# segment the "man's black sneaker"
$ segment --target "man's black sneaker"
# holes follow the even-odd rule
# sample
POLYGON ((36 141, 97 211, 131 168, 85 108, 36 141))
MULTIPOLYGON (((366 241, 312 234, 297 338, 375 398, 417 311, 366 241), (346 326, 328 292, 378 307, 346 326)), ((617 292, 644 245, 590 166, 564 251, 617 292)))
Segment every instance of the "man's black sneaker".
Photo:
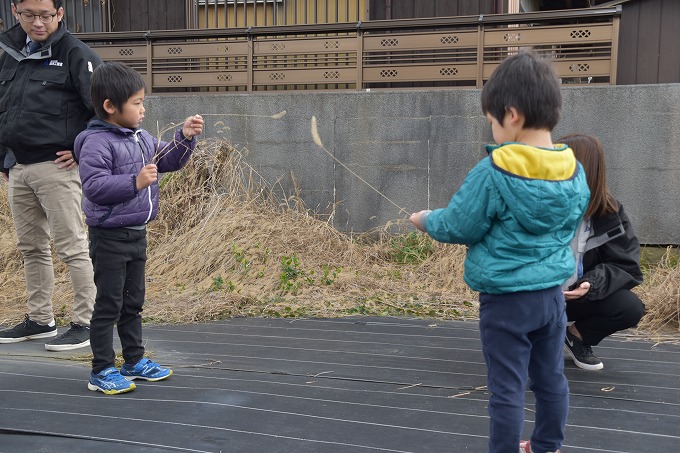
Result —
POLYGON ((603 364, 601 360, 594 355, 591 347, 584 344, 579 338, 572 334, 571 334, 567 328, 565 342, 566 350, 572 358, 576 366, 585 370, 599 370, 603 368, 603 364))
POLYGON ((63 351, 81 348, 90 345, 90 328, 86 326, 82 326, 71 322, 69 330, 60 336, 44 345, 47 351, 63 351))
POLYGON ((24 321, 12 328, 0 332, 0 343, 14 343, 28 340, 52 337, 57 336, 57 329, 56 324, 53 320, 49 325, 42 325, 30 320, 28 315, 26 313, 24 321))

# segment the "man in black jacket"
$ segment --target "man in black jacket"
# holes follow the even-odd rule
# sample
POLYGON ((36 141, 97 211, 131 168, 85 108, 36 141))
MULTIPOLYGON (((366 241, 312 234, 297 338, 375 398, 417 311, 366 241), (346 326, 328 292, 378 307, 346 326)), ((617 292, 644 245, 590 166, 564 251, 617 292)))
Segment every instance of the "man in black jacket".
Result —
POLYGON ((67 32, 64 21, 63 0, 12 0, 11 9, 18 23, 0 35, 0 47, 4 52, 0 59, 0 170, 8 185, 8 195, 20 250, 23 256, 28 296, 28 312, 24 321, 11 329, 0 332, 0 343, 11 343, 34 339, 55 337, 57 333, 52 304, 54 277, 50 239, 51 234, 58 257, 68 265, 74 296, 72 320, 70 327, 65 333, 45 345, 47 350, 60 351, 89 346, 89 325, 96 291, 80 204, 82 195, 78 171, 72 153, 74 139, 94 114, 89 94, 90 75, 102 61, 90 48, 67 32))

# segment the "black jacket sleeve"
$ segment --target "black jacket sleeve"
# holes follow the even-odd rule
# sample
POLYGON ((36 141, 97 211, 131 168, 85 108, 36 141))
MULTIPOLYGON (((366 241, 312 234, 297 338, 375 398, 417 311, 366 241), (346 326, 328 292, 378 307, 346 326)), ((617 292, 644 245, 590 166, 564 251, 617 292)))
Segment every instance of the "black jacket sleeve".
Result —
POLYGON ((640 245, 628 218, 621 204, 619 204, 619 211, 617 216, 624 230, 623 234, 608 241, 596 248, 585 253, 583 261, 584 271, 583 277, 578 280, 574 286, 576 286, 582 282, 587 281, 592 285, 586 296, 578 300, 600 300, 620 289, 630 289, 642 283, 643 277, 640 267, 640 245))
POLYGON ((5 146, 0 144, 0 172, 5 173, 9 173, 9 169, 5 168, 4 166, 4 162, 6 154, 6 148, 5 146))

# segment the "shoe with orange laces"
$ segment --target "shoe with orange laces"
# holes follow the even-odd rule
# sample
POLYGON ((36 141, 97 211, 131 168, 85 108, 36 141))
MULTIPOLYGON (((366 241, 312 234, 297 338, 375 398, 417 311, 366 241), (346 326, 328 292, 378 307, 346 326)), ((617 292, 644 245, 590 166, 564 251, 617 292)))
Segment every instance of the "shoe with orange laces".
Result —
MULTIPOLYGON (((521 441, 519 447, 519 453, 532 453, 531 447, 530 445, 530 441, 521 441)), ((548 453, 560 453, 560 449, 555 452, 545 452, 548 453)))

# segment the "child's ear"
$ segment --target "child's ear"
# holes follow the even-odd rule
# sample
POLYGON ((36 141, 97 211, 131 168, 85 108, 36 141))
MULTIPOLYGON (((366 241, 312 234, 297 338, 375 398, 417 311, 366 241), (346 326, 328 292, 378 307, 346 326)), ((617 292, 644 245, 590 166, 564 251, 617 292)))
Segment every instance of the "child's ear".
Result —
POLYGON ((524 120, 524 115, 520 112, 519 112, 517 108, 513 107, 506 107, 506 115, 504 119, 505 120, 509 121, 509 125, 518 126, 522 127, 524 120))
POLYGON ((106 99, 103 104, 103 107, 106 112, 110 115, 114 114, 117 110, 115 106, 110 99, 106 99))

